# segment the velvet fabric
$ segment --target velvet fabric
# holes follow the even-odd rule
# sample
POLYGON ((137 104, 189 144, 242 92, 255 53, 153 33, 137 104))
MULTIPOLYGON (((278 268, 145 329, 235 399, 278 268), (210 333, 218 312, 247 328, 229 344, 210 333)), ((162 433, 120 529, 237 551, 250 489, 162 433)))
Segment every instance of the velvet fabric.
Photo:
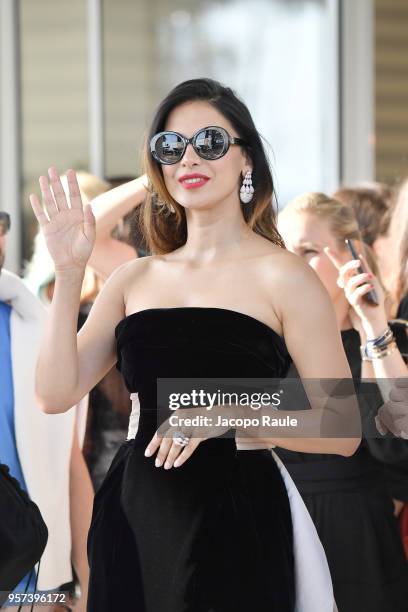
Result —
POLYGON ((245 612, 258 609, 267 612, 294 612, 295 596, 292 523, 287 491, 277 464, 268 450, 237 451, 234 438, 213 438, 202 442, 184 466, 168 470, 154 467, 155 457, 144 457, 145 448, 157 429, 157 402, 156 379, 160 377, 238 377, 267 378, 284 376, 290 360, 283 339, 267 325, 247 315, 222 308, 182 307, 145 309, 126 317, 116 328, 119 367, 129 392, 140 394, 140 419, 136 437, 122 444, 95 499, 92 522, 88 540, 88 553, 91 570, 87 612, 113 612, 120 609, 138 612, 245 612))

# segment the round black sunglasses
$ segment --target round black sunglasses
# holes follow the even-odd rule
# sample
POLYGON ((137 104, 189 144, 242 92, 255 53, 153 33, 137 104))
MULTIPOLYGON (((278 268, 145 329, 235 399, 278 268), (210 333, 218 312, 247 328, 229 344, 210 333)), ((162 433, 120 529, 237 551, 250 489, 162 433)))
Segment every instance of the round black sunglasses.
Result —
POLYGON ((193 148, 200 157, 206 160, 214 160, 219 159, 226 154, 231 144, 234 145, 246 146, 246 142, 240 138, 230 136, 225 129, 217 126, 210 126, 198 130, 190 139, 179 133, 172 131, 167 131, 161 132, 152 137, 150 144, 150 150, 153 157, 161 164, 169 165, 174 164, 180 161, 184 155, 188 144, 192 144, 193 148))

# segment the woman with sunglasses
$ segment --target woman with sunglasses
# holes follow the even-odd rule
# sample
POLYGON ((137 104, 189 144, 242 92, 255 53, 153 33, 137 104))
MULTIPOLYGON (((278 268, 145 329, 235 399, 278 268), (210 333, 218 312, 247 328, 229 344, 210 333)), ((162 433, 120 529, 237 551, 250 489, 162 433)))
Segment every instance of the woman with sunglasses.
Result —
MULTIPOLYGON (((177 428, 166 430, 170 410, 163 421, 158 413, 158 378, 280 378, 286 374, 290 353, 303 379, 328 378, 350 381, 351 376, 329 298, 317 277, 304 262, 286 250, 276 227, 272 205, 273 183, 263 145, 247 108, 230 89, 205 78, 180 83, 159 105, 150 129, 145 152, 145 162, 151 193, 143 205, 143 230, 151 255, 122 265, 108 278, 77 338, 76 323, 83 272, 95 240, 95 221, 90 205, 83 208, 74 173, 69 172, 70 202, 66 199, 55 167, 40 182, 45 210, 35 195, 29 197, 55 263, 56 281, 48 325, 37 367, 37 398, 45 413, 64 412, 94 386, 116 361, 130 392, 140 395, 140 419, 137 434, 120 448, 96 497, 88 543, 90 574, 88 612, 111 612, 121 609, 150 612, 242 612, 246 611, 293 612, 295 608, 294 536, 290 503, 279 463, 267 449, 277 444, 295 450, 351 456, 360 442, 359 434, 334 438, 287 436, 284 426, 252 442, 238 426, 235 438, 177 428)), ((303 612, 332 612, 334 605, 330 589, 317 607, 297 607, 303 612)), ((318 574, 326 559, 308 577, 307 588, 311 596, 318 574)), ((318 412, 306 411, 299 420, 310 424, 318 412)), ((351 417, 358 412, 354 395, 350 394, 351 417)))

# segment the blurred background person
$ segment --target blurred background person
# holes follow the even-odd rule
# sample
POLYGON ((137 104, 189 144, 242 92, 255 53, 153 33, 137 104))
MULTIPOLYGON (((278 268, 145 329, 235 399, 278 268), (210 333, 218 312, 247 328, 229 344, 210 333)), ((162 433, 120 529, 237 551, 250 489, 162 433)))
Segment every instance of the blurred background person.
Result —
POLYGON ((91 201, 96 223, 96 234, 95 245, 90 258, 88 266, 94 270, 100 278, 105 280, 119 266, 133 259, 147 254, 147 247, 143 239, 140 229, 140 206, 146 198, 148 185, 146 174, 136 179, 114 178, 114 188, 103 192, 91 201))
MULTIPOLYGON (((408 568, 396 519, 404 501, 408 501, 408 445, 402 440, 366 437, 353 457, 330 457, 317 454, 294 453, 283 449, 275 449, 289 471, 303 498, 315 524, 327 556, 332 576, 336 601, 340 612, 355 612, 360 609, 375 612, 405 612, 408 599, 408 568)), ((357 252, 365 252, 355 215, 351 207, 319 193, 307 193, 290 202, 278 217, 278 227, 288 249, 305 259, 318 275, 330 295, 336 314, 345 352, 357 387, 363 419, 383 403, 380 391, 376 384, 370 385, 370 394, 357 386, 361 378, 375 378, 376 374, 372 363, 361 360, 360 349, 374 325, 382 325, 385 316, 384 295, 380 281, 373 276, 360 279, 348 293, 338 285, 339 270, 325 251, 326 246, 343 265, 350 261, 351 256, 344 242, 346 237, 355 241, 357 252), (363 297, 370 289, 373 284, 380 298, 380 305, 374 308, 365 303, 363 297)), ((388 362, 388 369, 406 367, 398 350, 397 350, 378 361, 388 362)), ((371 261, 371 269, 377 272, 375 262, 367 253, 371 261)), ((293 367, 288 376, 297 375, 293 367)), ((372 436, 378 435, 374 428, 372 436)))
MULTIPOLYGON (((355 212, 364 243, 375 253, 383 283, 386 287, 385 296, 385 304, 386 312, 392 323, 393 331, 397 338, 401 354, 407 362, 408 315, 407 292, 407 259, 407 236, 408 228, 406 183, 399 188, 392 189, 383 184, 374 183, 363 187, 343 188, 334 194, 345 203, 351 205, 355 212), (398 195, 398 207, 395 206, 398 195)), ((386 402, 379 414, 379 428, 384 434, 388 429, 398 436, 408 436, 408 412, 407 401, 402 399, 404 381, 398 381, 399 388, 393 396, 398 402, 386 402)), ((386 380, 389 373, 387 368, 382 368, 379 361, 376 368, 385 401, 391 387, 390 381, 386 380)), ((394 368, 389 376, 399 374, 394 368)), ((399 375, 404 376, 404 371, 402 367, 399 375)), ((340 269, 339 276, 343 275, 340 269)))
MULTIPOLYGON (((392 251, 389 231, 393 207, 395 203, 395 190, 382 183, 374 183, 353 187, 343 187, 333 193, 333 198, 352 207, 356 217, 363 241, 374 253, 382 282, 385 288, 390 289, 395 261, 392 251)), ((391 295, 386 302, 386 307, 391 309, 391 295)))
POLYGON ((39 301, 27 288, 19 277, 2 268, 6 250, 6 234, 10 224, 3 212, 0 216, 0 330, 1 382, 0 407, 0 454, 2 462, 9 466, 11 474, 39 507, 49 532, 47 545, 41 559, 39 574, 34 571, 28 584, 29 576, 24 577, 15 589, 14 593, 34 593, 36 584, 39 590, 64 590, 64 585, 72 580, 72 564, 79 579, 81 594, 76 606, 76 611, 85 612, 88 586, 89 570, 87 561, 86 542, 91 516, 93 494, 88 472, 81 452, 78 425, 82 416, 78 407, 69 415, 59 415, 54 419, 48 419, 34 403, 34 380, 36 357, 46 315, 44 308, 39 301))

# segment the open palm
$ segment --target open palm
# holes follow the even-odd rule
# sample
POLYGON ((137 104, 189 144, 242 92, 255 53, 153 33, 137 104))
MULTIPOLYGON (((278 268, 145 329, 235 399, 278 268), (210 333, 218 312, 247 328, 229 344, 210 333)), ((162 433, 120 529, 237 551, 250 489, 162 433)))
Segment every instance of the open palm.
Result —
POLYGON ((49 252, 54 262, 55 270, 84 269, 91 254, 95 240, 95 219, 90 205, 83 206, 79 188, 75 172, 71 169, 67 173, 69 196, 69 204, 56 168, 51 167, 48 172, 49 178, 41 176, 39 180, 44 206, 42 206, 37 196, 33 194, 30 195, 30 203, 43 232, 49 252))

